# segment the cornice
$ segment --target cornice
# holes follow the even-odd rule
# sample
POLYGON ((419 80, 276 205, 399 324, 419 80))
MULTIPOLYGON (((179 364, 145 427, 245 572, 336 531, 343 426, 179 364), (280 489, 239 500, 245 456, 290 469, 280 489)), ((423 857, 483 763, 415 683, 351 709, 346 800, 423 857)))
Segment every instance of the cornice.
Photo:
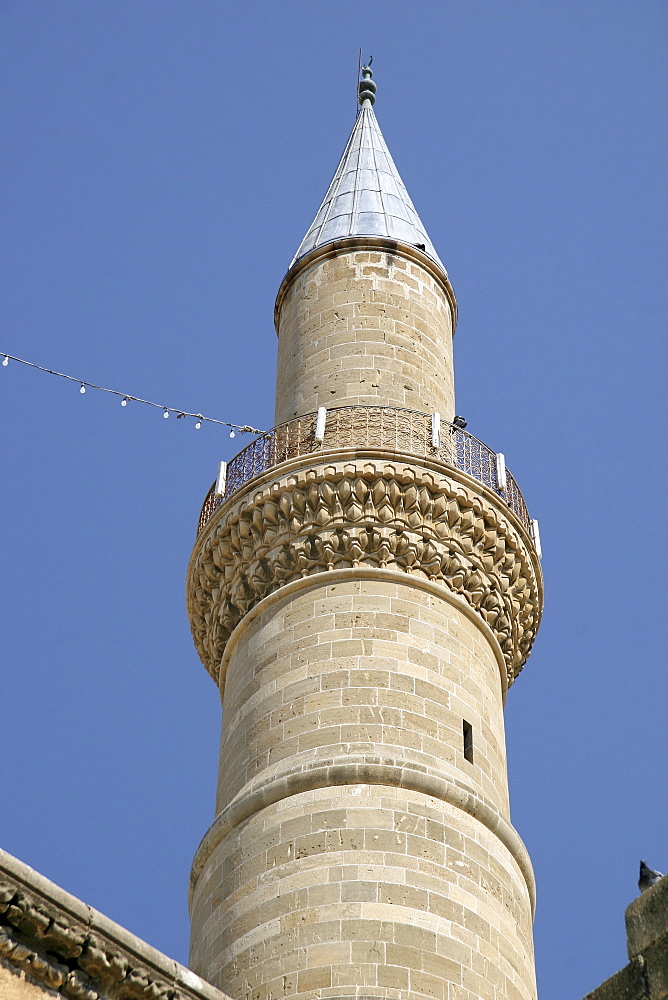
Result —
POLYGON ((453 337, 457 326, 458 310, 454 290, 447 275, 441 267, 424 252, 409 244, 379 236, 360 236, 345 238, 325 244, 300 258, 291 266, 280 285, 275 304, 274 315, 275 327, 278 335, 281 308, 290 285, 302 271, 319 261, 330 259, 343 253, 358 250, 380 251, 401 257, 419 265, 430 274, 443 290, 450 305, 452 316, 452 331, 453 337))
POLYGON ((61 996, 73 1000, 230 1000, 226 995, 180 964, 172 960, 94 909, 88 906, 6 852, 0 850, 0 962, 36 982, 53 996, 61 996))

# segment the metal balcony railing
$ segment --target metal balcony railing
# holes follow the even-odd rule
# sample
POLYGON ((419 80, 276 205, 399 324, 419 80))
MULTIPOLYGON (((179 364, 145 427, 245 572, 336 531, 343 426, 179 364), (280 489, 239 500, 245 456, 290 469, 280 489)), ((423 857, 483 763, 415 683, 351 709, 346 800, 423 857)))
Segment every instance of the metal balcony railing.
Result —
POLYGON ((416 457, 436 459, 471 476, 495 491, 526 527, 530 527, 529 514, 523 497, 513 475, 505 468, 505 488, 498 482, 504 473, 496 455, 488 446, 466 431, 445 422, 440 425, 440 433, 435 433, 433 415, 406 409, 371 406, 347 406, 327 410, 323 434, 317 434, 318 413, 311 413, 285 422, 259 436, 232 459, 227 466, 224 494, 216 492, 217 483, 213 484, 204 502, 199 520, 198 533, 204 527, 217 508, 248 481, 282 462, 296 457, 346 448, 376 448, 408 453, 416 457))

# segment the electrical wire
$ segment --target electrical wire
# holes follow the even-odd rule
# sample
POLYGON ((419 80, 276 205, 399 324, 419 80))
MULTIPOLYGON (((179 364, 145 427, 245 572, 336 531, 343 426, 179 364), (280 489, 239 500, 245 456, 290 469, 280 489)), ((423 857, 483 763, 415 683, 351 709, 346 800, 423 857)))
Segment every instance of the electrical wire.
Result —
POLYGON ((192 418, 196 421, 195 428, 200 429, 203 422, 206 422, 230 428, 230 436, 234 437, 236 432, 254 434, 261 434, 265 432, 248 425, 244 425, 209 417, 199 413, 194 413, 167 406, 116 390, 107 388, 72 376, 67 374, 55 371, 14 356, 0 352, 3 367, 7 367, 11 360, 34 369, 62 378, 80 385, 80 393, 84 394, 88 388, 104 392, 121 398, 121 405, 125 406, 130 402, 135 402, 162 410, 165 419, 173 413, 177 415, 177 419, 192 418))

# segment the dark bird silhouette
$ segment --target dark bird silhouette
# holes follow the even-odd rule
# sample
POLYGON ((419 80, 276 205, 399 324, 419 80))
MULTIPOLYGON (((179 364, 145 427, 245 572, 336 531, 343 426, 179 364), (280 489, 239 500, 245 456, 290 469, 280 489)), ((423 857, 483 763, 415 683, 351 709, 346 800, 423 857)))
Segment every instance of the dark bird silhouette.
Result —
POLYGON ((413 245, 422 251, 426 251, 426 245, 421 243, 417 243, 413 245))
POLYGON ((453 425, 459 429, 463 429, 467 426, 467 422, 465 418, 461 416, 455 416, 453 421, 453 425))
POLYGON ((655 884, 663 877, 662 873, 649 868, 645 861, 641 859, 640 864, 640 875, 638 885, 641 892, 645 892, 649 888, 655 884))

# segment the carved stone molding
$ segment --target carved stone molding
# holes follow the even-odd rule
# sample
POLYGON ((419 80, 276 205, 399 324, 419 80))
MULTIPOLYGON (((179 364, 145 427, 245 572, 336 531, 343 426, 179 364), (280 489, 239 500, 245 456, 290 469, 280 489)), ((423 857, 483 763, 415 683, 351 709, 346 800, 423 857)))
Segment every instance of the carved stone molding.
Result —
POLYGON ((189 898, 191 906, 198 881, 212 853, 231 832, 263 809, 288 797, 321 788, 354 785, 377 785, 415 791, 458 808, 474 817, 498 837, 516 861, 525 881, 533 915, 535 914, 536 894, 535 876, 527 850, 514 828, 493 805, 455 775, 434 769, 419 767, 409 758, 394 758, 390 764, 385 756, 349 753, 340 757, 324 755, 301 762, 294 762, 286 768, 282 762, 273 773, 264 771, 255 779, 247 784, 218 815, 200 843, 194 859, 190 877, 189 898))
POLYGON ((107 918, 64 891, 4 851, 0 851, 0 964, 42 986, 46 996, 60 996, 73 1000, 230 1000, 224 994, 181 965, 165 956, 107 918))
POLYGON ((542 608, 542 589, 537 557, 530 541, 489 493, 427 468, 379 459, 375 461, 339 462, 300 469, 234 497, 212 519, 196 545, 188 572, 188 609, 195 643, 202 661, 216 682, 225 646, 234 628, 261 599, 293 580, 331 570, 364 566, 393 569, 428 578, 464 598, 495 634, 505 659, 509 685, 521 670, 535 637, 542 608))

